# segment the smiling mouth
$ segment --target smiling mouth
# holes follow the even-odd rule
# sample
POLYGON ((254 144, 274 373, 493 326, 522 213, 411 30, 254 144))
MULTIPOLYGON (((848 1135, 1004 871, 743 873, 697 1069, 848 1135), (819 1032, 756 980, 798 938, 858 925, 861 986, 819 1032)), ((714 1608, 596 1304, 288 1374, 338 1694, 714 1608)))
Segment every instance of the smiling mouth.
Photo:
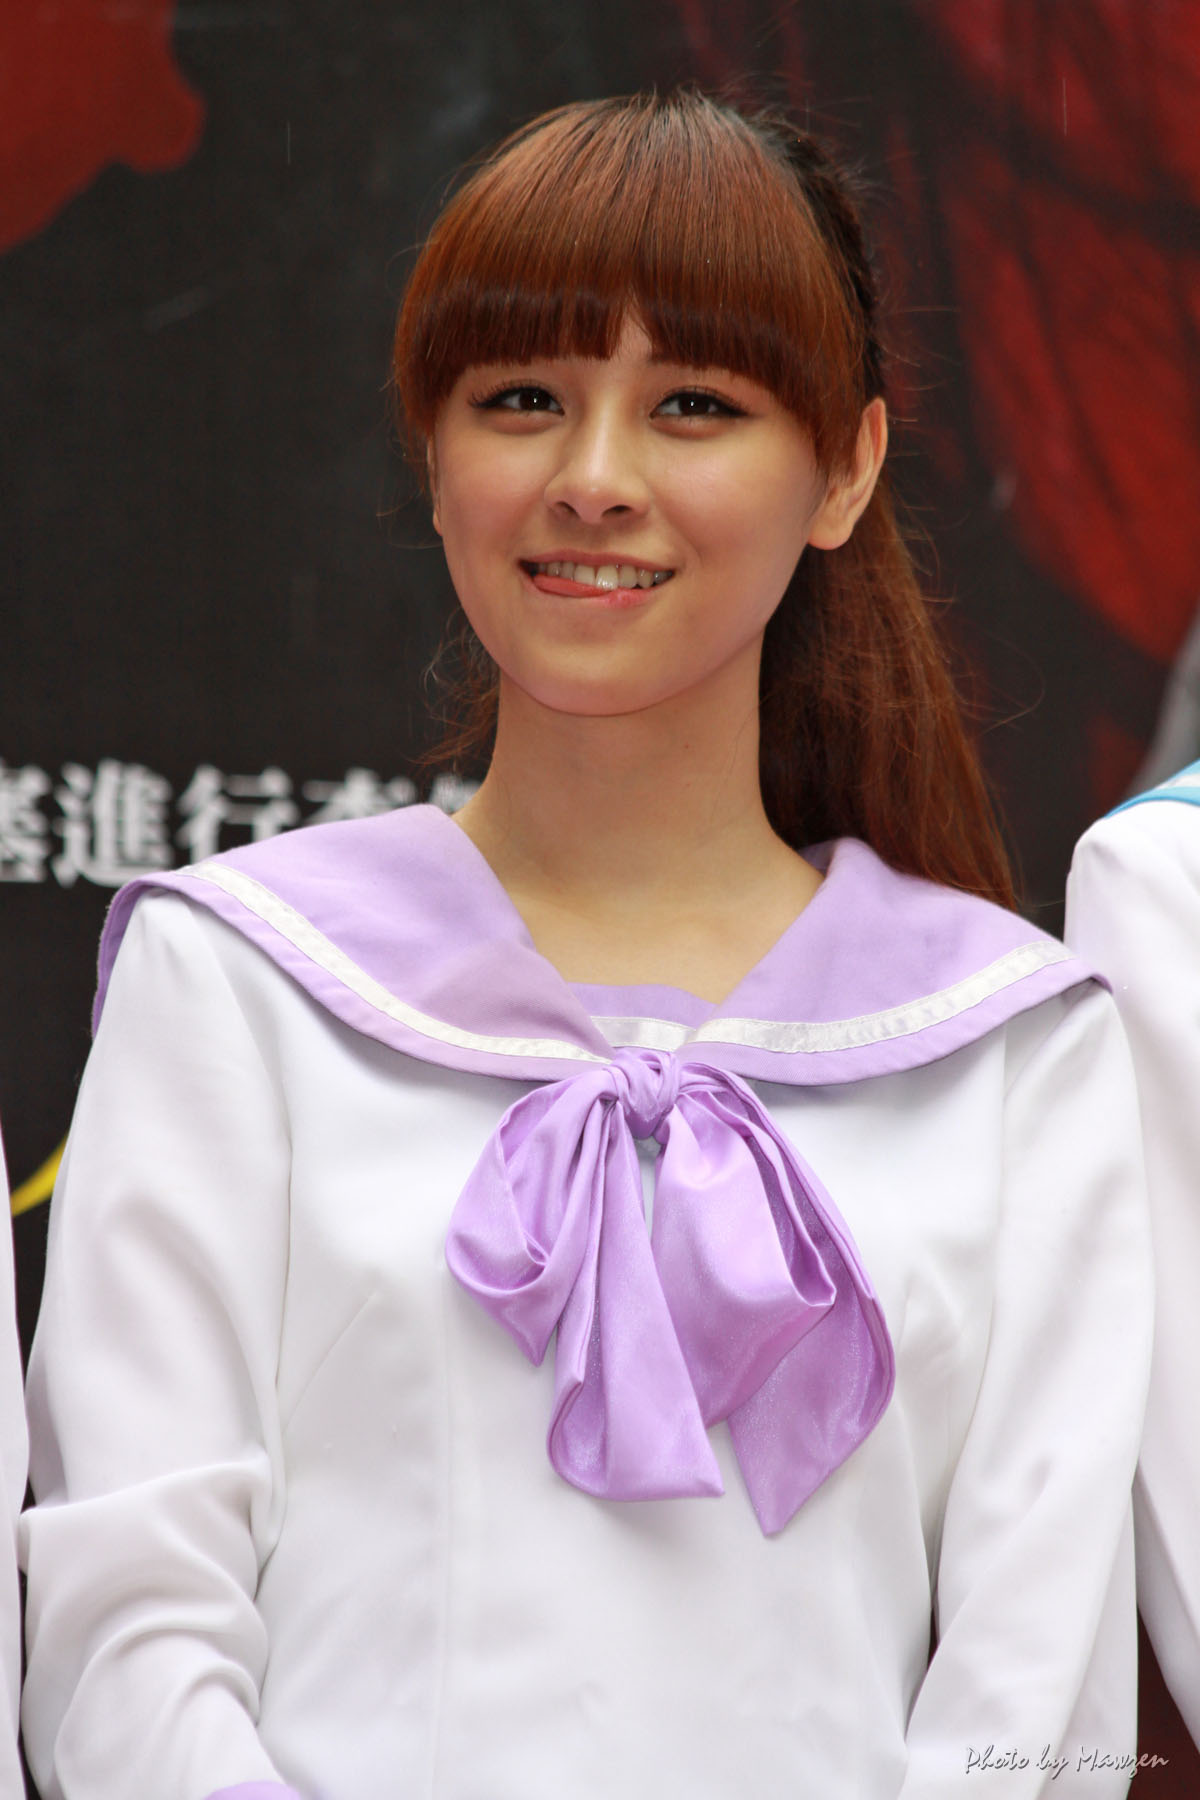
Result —
POLYGON ((521 565, 530 576, 550 576, 573 581, 603 591, 622 589, 649 588, 661 585, 672 578, 673 570, 654 570, 627 563, 595 565, 582 562, 554 561, 542 563, 525 561, 521 565))

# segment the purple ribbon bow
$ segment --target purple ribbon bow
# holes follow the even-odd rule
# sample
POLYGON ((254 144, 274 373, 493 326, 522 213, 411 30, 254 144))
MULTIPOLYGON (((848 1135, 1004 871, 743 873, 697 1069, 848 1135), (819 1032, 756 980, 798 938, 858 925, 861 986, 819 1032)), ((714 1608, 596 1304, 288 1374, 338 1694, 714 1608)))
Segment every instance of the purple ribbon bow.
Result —
POLYGON ((722 1494, 723 1486, 706 1427, 724 1418, 763 1532, 775 1533, 874 1428, 892 1393, 895 1360, 883 1316, 849 1233, 818 1179, 782 1138, 750 1087, 734 1074, 655 1052, 623 1049, 609 1063, 536 1089, 507 1109, 453 1209, 446 1254, 450 1270, 537 1365, 558 1328, 549 1458, 560 1475, 586 1492, 618 1500, 722 1494), (648 1233, 635 1138, 661 1144, 648 1233))

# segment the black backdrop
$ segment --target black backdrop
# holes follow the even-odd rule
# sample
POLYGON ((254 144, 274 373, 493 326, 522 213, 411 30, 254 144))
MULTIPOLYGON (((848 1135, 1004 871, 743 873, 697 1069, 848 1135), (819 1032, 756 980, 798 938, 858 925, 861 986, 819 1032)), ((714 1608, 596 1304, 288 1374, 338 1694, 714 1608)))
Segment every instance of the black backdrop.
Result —
POLYGON ((429 791, 413 760, 431 741, 421 682, 449 603, 441 553, 390 439, 385 382, 391 318, 408 257, 459 163, 523 117, 563 100, 692 78, 790 105, 865 165, 900 353, 900 487, 938 549, 931 579, 954 599, 950 622, 1033 909, 1053 929, 1073 837, 1144 769, 1164 685, 1195 611, 1197 222, 1200 11, 1133 0, 797 0, 779 5, 690 0, 527 0, 439 5, 426 0, 59 0, 10 0, 0 20, 0 608, 0 1103, 12 1182, 23 1335, 35 1315, 47 1211, 38 1174, 62 1137, 86 1048, 95 938, 118 880, 332 810, 365 810, 429 791))

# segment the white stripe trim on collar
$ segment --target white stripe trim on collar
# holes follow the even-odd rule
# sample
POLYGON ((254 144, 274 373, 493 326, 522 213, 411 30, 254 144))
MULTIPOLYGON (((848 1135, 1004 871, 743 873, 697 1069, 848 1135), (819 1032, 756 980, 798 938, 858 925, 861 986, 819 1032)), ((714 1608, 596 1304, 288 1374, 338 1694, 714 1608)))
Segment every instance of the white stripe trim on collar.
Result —
MULTIPOLYGON (((693 1044, 726 1043, 779 1054, 820 1054, 864 1047, 907 1036, 944 1023, 991 998, 1023 978, 1072 957, 1068 948, 1051 940, 1039 940, 1010 950, 990 965, 930 995, 859 1017, 821 1022, 786 1022, 747 1018, 719 1017, 692 1028, 664 1019, 641 1017, 597 1017, 592 1021, 612 1046, 676 1051, 693 1044)), ((227 892, 335 979, 379 1013, 425 1037, 470 1051, 526 1058, 551 1058, 594 1064, 605 1061, 600 1055, 568 1040, 495 1036, 467 1031, 423 1013, 397 997, 360 967, 301 913, 250 875, 227 864, 206 861, 186 872, 227 892)))
POLYGON ((716 1041, 783 1054, 820 1054, 864 1047, 912 1034, 946 1022, 1045 967, 1071 959, 1072 952, 1055 942, 1035 942, 1013 949, 983 969, 935 993, 879 1012, 829 1022, 776 1022, 757 1019, 722 1017, 692 1028, 661 1019, 596 1017, 593 1021, 615 1047, 628 1047, 675 1051, 689 1044, 716 1041))
POLYGON ((254 878, 224 863, 196 864, 185 873, 216 886, 233 897, 354 994, 383 1015, 425 1037, 470 1051, 530 1058, 568 1059, 593 1064, 604 1064, 604 1056, 566 1040, 492 1036, 469 1032, 427 1015, 403 1001, 367 973, 302 914, 254 878))

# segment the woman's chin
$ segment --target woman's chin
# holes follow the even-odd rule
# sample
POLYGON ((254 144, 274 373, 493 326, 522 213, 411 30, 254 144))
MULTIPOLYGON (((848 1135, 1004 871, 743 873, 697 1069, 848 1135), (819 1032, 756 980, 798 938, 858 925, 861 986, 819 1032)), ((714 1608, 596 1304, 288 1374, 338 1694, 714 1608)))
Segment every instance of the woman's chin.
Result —
POLYGON ((501 664, 501 706, 511 711, 530 706, 540 712, 584 719, 614 717, 646 712, 677 697, 678 689, 669 682, 648 680, 645 665, 627 670, 580 668, 506 672, 501 664))

